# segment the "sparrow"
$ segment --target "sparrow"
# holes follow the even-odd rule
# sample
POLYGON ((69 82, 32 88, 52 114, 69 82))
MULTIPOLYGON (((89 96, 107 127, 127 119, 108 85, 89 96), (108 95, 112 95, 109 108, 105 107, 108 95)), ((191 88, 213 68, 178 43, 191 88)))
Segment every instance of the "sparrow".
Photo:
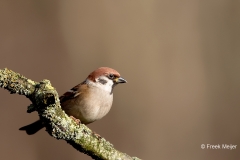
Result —
MULTIPOLYGON (((111 68, 105 67, 100 67, 89 74, 87 78, 81 83, 77 85, 59 97, 61 106, 67 115, 71 117, 75 120, 77 120, 84 124, 88 124, 100 119, 104 117, 108 113, 111 108, 113 101, 113 90, 116 85, 120 83, 126 83, 127 81, 123 78, 120 75, 117 71, 111 68)), ((25 130, 28 135, 34 134, 38 131, 44 127, 43 121, 39 120, 35 122, 26 126, 20 128, 19 130, 25 130)))

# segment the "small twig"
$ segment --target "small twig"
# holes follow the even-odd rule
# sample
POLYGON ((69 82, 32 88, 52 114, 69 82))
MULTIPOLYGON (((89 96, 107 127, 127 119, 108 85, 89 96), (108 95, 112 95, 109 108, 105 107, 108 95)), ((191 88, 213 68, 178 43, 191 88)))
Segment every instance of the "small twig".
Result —
POLYGON ((76 149, 90 156, 94 159, 105 160, 140 160, 136 157, 131 157, 126 154, 119 151, 114 148, 112 144, 104 139, 97 136, 87 127, 83 124, 79 125, 74 122, 61 108, 58 94, 54 87, 52 87, 49 80, 44 80, 40 82, 35 82, 19 74, 5 68, 6 69, 0 70, 0 87, 4 88, 10 91, 10 93, 16 93, 22 95, 24 95, 31 100, 32 104, 28 106, 27 112, 30 113, 34 111, 37 111, 41 120, 45 123, 46 130, 49 134, 57 139, 61 139, 65 140, 70 144, 76 149))

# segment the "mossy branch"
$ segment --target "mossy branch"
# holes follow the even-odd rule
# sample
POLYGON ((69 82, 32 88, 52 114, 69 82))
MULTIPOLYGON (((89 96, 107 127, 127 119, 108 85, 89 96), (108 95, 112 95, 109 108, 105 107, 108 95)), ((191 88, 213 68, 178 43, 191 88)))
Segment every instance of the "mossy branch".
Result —
POLYGON ((95 135, 90 129, 83 124, 79 125, 68 116, 61 108, 58 94, 54 87, 52 87, 49 80, 44 80, 40 82, 35 82, 25 77, 6 68, 0 71, 0 87, 9 90, 11 94, 16 93, 22 95, 24 95, 31 100, 32 104, 28 108, 28 112, 30 113, 34 111, 37 111, 40 118, 45 124, 46 130, 49 134, 57 139, 61 139, 65 140, 76 149, 90 156, 94 159, 103 160, 140 160, 136 157, 131 157, 126 154, 116 150, 111 143, 100 137, 95 135))

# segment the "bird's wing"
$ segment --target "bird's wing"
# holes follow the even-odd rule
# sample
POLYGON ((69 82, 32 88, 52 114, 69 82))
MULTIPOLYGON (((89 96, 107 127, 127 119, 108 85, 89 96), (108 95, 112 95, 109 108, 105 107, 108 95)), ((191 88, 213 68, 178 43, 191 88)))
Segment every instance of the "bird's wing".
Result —
POLYGON ((63 94, 63 95, 59 97, 60 101, 60 103, 62 103, 66 101, 74 98, 80 95, 81 93, 81 88, 87 84, 84 82, 82 82, 63 94))

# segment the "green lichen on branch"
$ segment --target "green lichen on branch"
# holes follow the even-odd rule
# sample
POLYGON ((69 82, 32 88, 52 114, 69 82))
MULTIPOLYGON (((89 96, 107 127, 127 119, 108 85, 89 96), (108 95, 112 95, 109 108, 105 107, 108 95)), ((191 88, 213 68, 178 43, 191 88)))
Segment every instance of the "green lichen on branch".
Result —
POLYGON ((2 70, 0 70, 0 87, 4 88, 10 91, 11 94, 16 93, 18 94, 27 96, 33 93, 35 87, 34 87, 36 83, 33 81, 21 75, 10 70, 6 68, 2 70))
POLYGON ((37 111, 41 120, 45 123, 46 130, 49 134, 57 139, 61 139, 65 140, 70 144, 76 149, 90 156, 95 159, 104 160, 141 160, 136 157, 131 157, 126 154, 119 151, 115 149, 111 143, 107 141, 103 138, 95 134, 87 127, 83 124, 79 125, 62 110, 61 108, 58 94, 54 87, 52 87, 49 80, 44 80, 40 82, 35 82, 25 77, 6 68, 0 71, 0 87, 4 88, 10 91, 10 93, 16 93, 22 95, 24 95, 31 100, 32 104, 28 106, 28 113, 35 111, 37 111))

